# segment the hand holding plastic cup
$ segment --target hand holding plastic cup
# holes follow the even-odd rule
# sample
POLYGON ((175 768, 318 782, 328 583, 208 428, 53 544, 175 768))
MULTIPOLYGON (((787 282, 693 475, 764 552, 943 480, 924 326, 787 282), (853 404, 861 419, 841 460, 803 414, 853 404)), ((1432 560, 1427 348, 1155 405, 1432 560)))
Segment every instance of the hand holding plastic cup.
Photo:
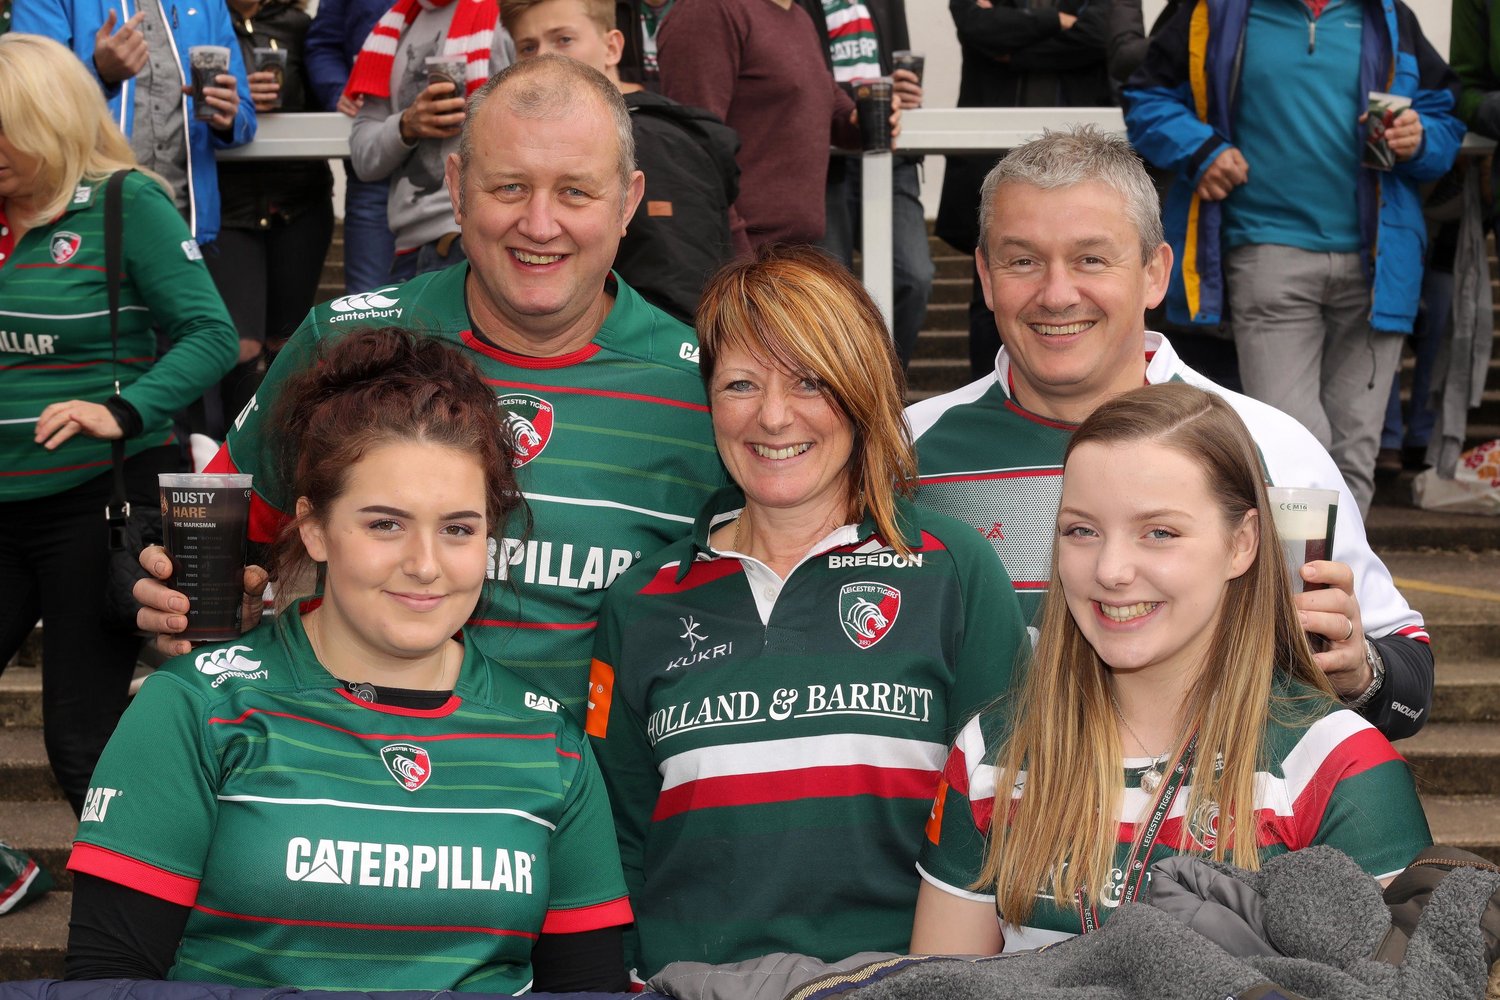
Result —
POLYGON ((217 112, 204 98, 204 87, 217 87, 217 75, 229 73, 230 53, 228 47, 207 45, 189 47, 189 62, 191 73, 192 96, 194 103, 194 117, 199 120, 211 120, 217 112))
POLYGON ((1331 559, 1339 497, 1339 491, 1315 488, 1271 486, 1267 490, 1273 520, 1283 548, 1293 593, 1322 588, 1327 585, 1308 583, 1302 578, 1301 569, 1307 562, 1331 559))
POLYGON ((916 76, 918 85, 922 83, 925 64, 925 56, 909 50, 896 50, 892 55, 893 69, 899 70, 903 69, 911 72, 916 76))
POLYGON ((893 108, 893 81, 887 77, 854 81, 853 86, 863 150, 867 152, 889 152, 892 147, 892 126, 890 120, 893 108))
POLYGON ((252 51, 254 72, 271 72, 278 91, 271 107, 281 108, 288 53, 287 49, 255 47, 252 51))
POLYGON ((181 637, 191 642, 218 641, 240 636, 245 551, 252 477, 244 474, 160 474, 159 479, 165 550, 173 565, 168 585, 189 598, 188 625, 181 637))
POLYGON ((465 97, 467 62, 464 56, 428 56, 424 62, 428 76, 428 85, 444 82, 452 84, 454 88, 449 97, 465 97))

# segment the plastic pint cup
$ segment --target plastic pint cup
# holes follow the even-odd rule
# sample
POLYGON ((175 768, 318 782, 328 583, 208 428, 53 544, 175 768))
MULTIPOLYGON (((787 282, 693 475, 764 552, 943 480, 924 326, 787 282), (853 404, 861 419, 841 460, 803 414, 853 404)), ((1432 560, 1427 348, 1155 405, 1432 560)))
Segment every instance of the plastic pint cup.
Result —
POLYGON ((429 86, 439 83, 448 83, 453 85, 453 90, 447 97, 464 97, 466 89, 467 62, 464 56, 429 56, 424 61, 429 86))
POLYGON ((890 78, 856 80, 853 86, 863 150, 867 152, 891 151, 892 146, 892 127, 890 121, 893 103, 893 86, 890 78))
POLYGON ((1311 589, 1320 589, 1327 585, 1306 583, 1302 578, 1301 567, 1309 561, 1331 559, 1339 497, 1338 491, 1314 488, 1272 486, 1267 488, 1273 519, 1282 545, 1294 594, 1311 589))
POLYGON ((269 72, 273 74, 278 91, 272 106, 279 109, 282 105, 282 91, 284 87, 288 55, 288 50, 279 48, 271 48, 255 47, 252 52, 254 71, 259 72, 269 72))
POLYGON ((244 474, 161 474, 159 478, 164 542, 173 569, 167 584, 189 598, 188 625, 182 637, 192 642, 216 641, 237 638, 240 634, 245 549, 252 477, 244 474))
POLYGON ((229 73, 230 53, 228 47, 209 45, 189 47, 189 63, 191 75, 192 96, 194 101, 194 117, 199 120, 208 120, 214 118, 215 110, 205 99, 203 91, 205 87, 218 86, 216 76, 229 73))

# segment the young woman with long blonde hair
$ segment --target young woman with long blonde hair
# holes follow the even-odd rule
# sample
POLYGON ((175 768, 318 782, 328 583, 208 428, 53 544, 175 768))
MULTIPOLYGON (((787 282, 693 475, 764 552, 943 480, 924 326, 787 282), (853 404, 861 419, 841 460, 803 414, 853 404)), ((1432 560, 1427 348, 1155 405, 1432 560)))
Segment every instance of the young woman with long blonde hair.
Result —
POLYGON ((1174 853, 1200 853, 1253 870, 1268 856, 1317 844, 1337 846, 1378 879, 1393 876, 1431 839, 1408 770, 1389 742, 1358 715, 1340 707, 1312 656, 1292 601, 1285 560, 1271 519, 1256 448, 1236 414, 1221 398, 1177 382, 1134 390, 1100 407, 1075 433, 1067 451, 1049 591, 1034 659, 1020 688, 964 727, 949 758, 919 863, 924 880, 914 923, 912 952, 981 954, 1032 947, 1096 928, 1120 902, 1145 897, 1151 862, 1174 853), (1010 790, 994 823, 997 790, 1010 790))

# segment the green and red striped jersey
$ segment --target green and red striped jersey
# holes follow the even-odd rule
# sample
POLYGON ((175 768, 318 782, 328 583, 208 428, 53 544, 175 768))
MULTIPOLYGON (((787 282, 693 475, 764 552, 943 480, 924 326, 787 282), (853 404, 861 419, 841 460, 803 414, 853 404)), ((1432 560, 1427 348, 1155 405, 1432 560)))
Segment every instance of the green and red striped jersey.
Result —
POLYGON ((631 921, 604 787, 583 732, 552 701, 466 643, 458 684, 446 704, 426 711, 363 703, 325 671, 311 650, 298 613, 290 613, 239 638, 174 659, 148 679, 111 740, 93 777, 69 867, 192 908, 170 978, 255 987, 290 985, 305 989, 521 991, 531 983, 530 952, 540 932, 569 933, 625 924, 631 921))
MULTIPOLYGON (((1278 679, 1272 718, 1266 729, 1263 765, 1257 774, 1256 807, 1261 859, 1323 843, 1340 849, 1376 878, 1401 871, 1432 840, 1408 767, 1384 736, 1356 713, 1338 707, 1314 691, 1278 679)), ((924 879, 950 894, 995 904, 995 892, 970 889, 979 880, 996 800, 996 755, 1009 734, 1003 710, 995 709, 966 724, 948 758, 922 847, 919 868, 924 879)), ((1201 852, 1214 846, 1220 824, 1218 806, 1209 802, 1187 815, 1192 775, 1176 796, 1145 861, 1146 867, 1173 854, 1201 852)), ((1140 787, 1141 774, 1154 762, 1148 758, 1127 758, 1122 761, 1124 791, 1119 814, 1116 878, 1095 907, 1101 922, 1119 905, 1124 871, 1140 828, 1152 810, 1152 798, 1140 787)), ((1034 948, 1076 935, 1083 929, 1076 900, 1056 900, 1047 886, 1038 890, 1036 906, 1026 926, 1003 925, 1006 951, 1034 948)), ((1017 800, 1026 789, 1023 772, 1009 796, 1017 800)))
POLYGON ((75 398, 101 404, 111 396, 118 377, 122 395, 141 415, 144 431, 126 442, 127 455, 172 442, 171 415, 228 372, 237 356, 239 338, 188 229, 166 192, 145 175, 131 172, 121 185, 122 228, 118 366, 111 345, 104 240, 104 179, 81 182, 61 216, 14 239, 4 212, 0 211, 0 449, 0 502, 54 495, 110 470, 110 442, 78 434, 50 453, 33 440, 38 418, 47 405, 75 398), (173 348, 157 361, 156 327, 170 338, 173 348))
POLYGON ((968 527, 904 503, 899 512, 914 553, 901 557, 876 534, 873 523, 844 526, 817 544, 783 581, 758 561, 709 549, 708 531, 744 505, 737 491, 727 490, 706 508, 694 533, 622 577, 605 603, 594 656, 588 727, 609 790, 640 943, 631 959, 643 977, 674 960, 729 962, 777 951, 801 952, 832 960, 863 950, 905 951, 919 883, 913 865, 948 742, 966 717, 1007 689, 1025 633, 1009 582, 993 552, 968 527))
POLYGON ((614 305, 591 344, 567 356, 535 358, 504 351, 475 335, 465 306, 466 263, 376 291, 336 299, 313 310, 272 366, 256 396, 241 415, 210 471, 241 470, 255 474, 250 537, 269 542, 296 500, 281 481, 267 431, 281 385, 310 362, 319 342, 359 327, 402 326, 461 346, 494 389, 518 458, 515 472, 533 517, 529 530, 518 519, 491 539, 490 579, 468 632, 484 652, 558 700, 581 722, 594 625, 604 590, 633 563, 688 533, 696 510, 726 479, 715 445, 697 362, 698 345, 693 330, 652 306, 616 277, 614 305))

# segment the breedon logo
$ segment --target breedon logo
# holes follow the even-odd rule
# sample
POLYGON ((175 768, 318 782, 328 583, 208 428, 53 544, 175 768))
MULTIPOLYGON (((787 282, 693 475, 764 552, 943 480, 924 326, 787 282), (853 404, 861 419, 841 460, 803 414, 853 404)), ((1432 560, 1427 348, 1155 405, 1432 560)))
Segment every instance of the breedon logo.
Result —
POLYGON ((384 765, 395 780, 408 791, 415 791, 424 785, 430 776, 432 766, 429 754, 425 749, 408 743, 395 743, 383 747, 380 752, 384 765))
POLYGON ((841 624, 847 637, 860 649, 867 649, 880 641, 892 628, 898 615, 901 601, 901 591, 882 583, 874 582, 849 583, 841 588, 839 599, 839 611, 841 624))

